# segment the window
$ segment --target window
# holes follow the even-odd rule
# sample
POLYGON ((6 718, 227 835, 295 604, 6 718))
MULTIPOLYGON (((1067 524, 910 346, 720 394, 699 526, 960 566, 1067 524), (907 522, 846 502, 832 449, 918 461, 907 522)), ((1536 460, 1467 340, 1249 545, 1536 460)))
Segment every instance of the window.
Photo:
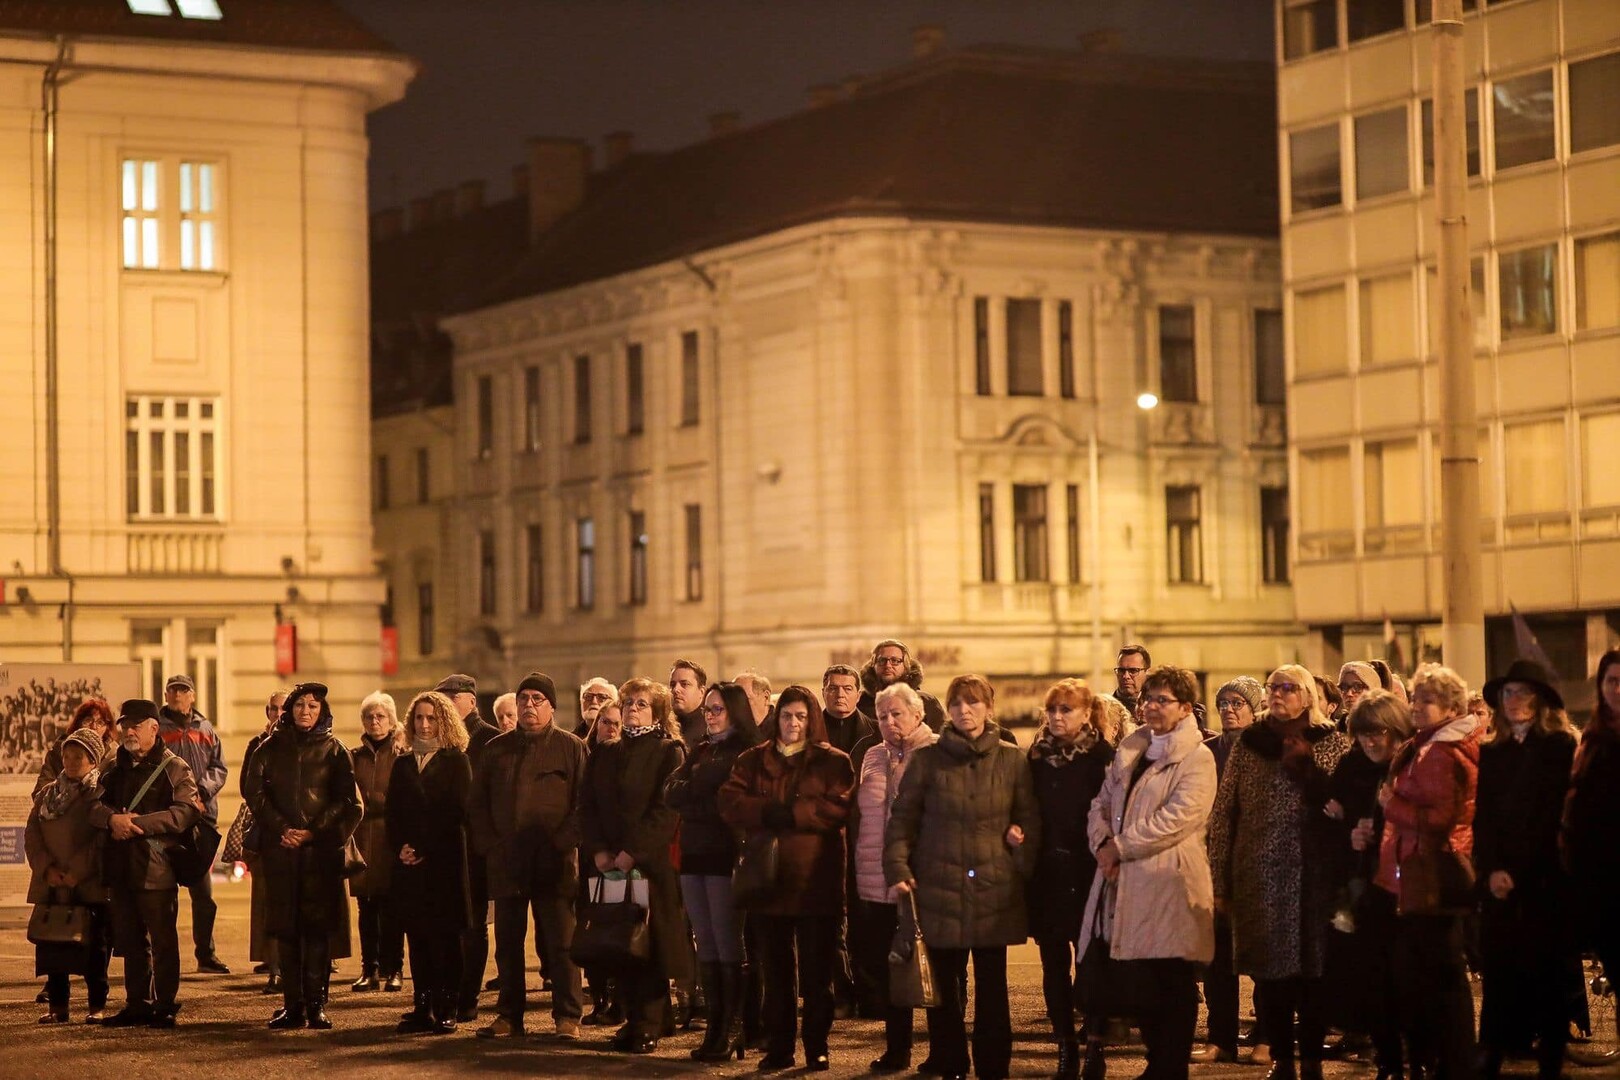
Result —
POLYGON ((625 354, 626 435, 638 435, 644 432, 644 401, 643 352, 641 343, 629 343, 625 354))
POLYGON ((685 600, 696 601, 701 599, 703 590, 702 537, 702 522, 701 505, 688 503, 684 508, 685 524, 685 600))
POLYGON ((681 336, 681 403, 680 426, 696 426, 700 421, 700 366, 699 335, 697 331, 684 331, 681 336))
POLYGON ((136 622, 131 625, 131 659, 139 665, 139 686, 152 701, 163 701, 163 687, 171 673, 183 671, 192 678, 196 688, 196 709, 205 716, 217 717, 220 697, 219 677, 222 653, 222 627, 219 623, 180 618, 166 621, 136 622))
POLYGON ((648 589, 648 536, 646 530, 646 519, 644 511, 629 511, 628 516, 628 603, 632 606, 643 606, 647 603, 648 589))
POLYGON ((1576 239, 1575 249, 1576 327, 1581 330, 1620 326, 1620 232, 1576 239))
POLYGON ((1296 378, 1344 373, 1348 366, 1345 288, 1341 284, 1324 288, 1302 291, 1296 294, 1293 301, 1294 325, 1294 372, 1296 378))
POLYGON ((540 398, 540 369, 536 367, 527 367, 524 372, 523 411, 523 451, 532 453, 540 449, 541 430, 540 398))
POLYGON ((1405 0, 1346 0, 1346 29, 1348 42, 1354 42, 1405 28, 1405 0))
POLYGON ((1286 380, 1282 314, 1280 310, 1258 309, 1253 313, 1254 331, 1254 356, 1255 400, 1257 404, 1280 406, 1286 404, 1286 380))
POLYGON ((1321 51, 1336 48, 1338 44, 1335 0, 1286 0, 1282 15, 1284 50, 1284 60, 1290 60, 1321 51))
POLYGON ((1014 568, 1015 580, 1021 582, 1043 582, 1049 580, 1047 521, 1047 490, 1045 485, 1013 485, 1014 540, 1014 568))
POLYGON ((209 271, 215 269, 215 183, 216 167, 212 164, 196 162, 183 162, 179 165, 180 269, 209 271))
POLYGON ((1076 375, 1074 368, 1072 301, 1064 300, 1058 303, 1058 353, 1060 385, 1060 396, 1066 399, 1073 399, 1077 396, 1076 375))
POLYGON ((123 159, 121 166, 122 264, 127 269, 177 269, 187 271, 213 271, 219 267, 219 221, 220 167, 215 163, 164 157, 123 159))
POLYGON ((423 656, 429 656, 434 652, 435 642, 435 623, 433 586, 430 581, 418 584, 418 653, 423 656))
POLYGON ((1159 323, 1159 397, 1164 402, 1194 402, 1198 401, 1196 354, 1195 309, 1189 305, 1160 305, 1158 309, 1159 323))
POLYGON ((1565 443, 1565 425, 1561 418, 1543 421, 1505 425, 1503 429, 1504 443, 1506 513, 1511 516, 1557 513, 1567 510, 1567 469, 1568 455, 1565 443))
POLYGON ((135 396, 126 401, 126 509, 130 519, 217 519, 217 412, 214 399, 135 396))
POLYGON ((988 297, 975 297, 974 304, 975 386, 977 395, 986 396, 992 394, 991 381, 991 366, 989 344, 988 313, 988 297))
POLYGON ((1356 191, 1358 199, 1368 199, 1408 190, 1410 186, 1407 119, 1407 110, 1404 105, 1396 108, 1356 117, 1354 121, 1356 191))
POLYGON ((530 613, 541 613, 544 608, 544 556, 542 528, 539 524, 528 524, 525 530, 526 573, 525 578, 525 610, 530 613))
POLYGON ((1201 490, 1196 486, 1167 486, 1165 492, 1168 569, 1169 583, 1199 584, 1203 581, 1201 542, 1201 490))
POLYGON ((1006 311, 1007 378, 1009 396, 1040 396, 1044 393, 1042 365, 1041 332, 1041 302, 1037 299, 1014 299, 1007 300, 1006 311))
POLYGON ((375 465, 375 491, 374 495, 375 509, 379 510, 387 510, 390 505, 390 489, 389 485, 390 473, 388 456, 385 454, 376 456, 375 465))
POLYGON ((159 162, 152 160, 125 160, 122 164, 122 191, 123 267, 158 268, 160 255, 159 238, 159 162))
POLYGON ((1387 528, 1421 524, 1423 520, 1422 468, 1416 439, 1366 443, 1364 457, 1364 508, 1369 550, 1374 549, 1373 534, 1387 528))
POLYGON ((1290 203, 1293 214, 1340 205, 1342 201, 1339 132, 1337 123, 1291 133, 1289 137, 1290 203))
POLYGON ((591 418, 591 375, 589 354, 576 355, 574 362, 574 443, 585 444, 590 442, 592 437, 591 418))
POLYGON ((1360 358, 1362 366, 1375 366, 1415 360, 1417 347, 1413 290, 1410 272, 1362 280, 1359 285, 1360 313, 1360 358))
POLYGON ((217 0, 171 0, 157 0, 126 0, 128 9, 134 14, 141 15, 172 16, 177 8, 179 16, 187 19, 210 20, 219 20, 224 18, 217 0))
POLYGON ((416 450, 416 501, 420 504, 426 504, 430 499, 431 491, 430 450, 426 447, 421 447, 416 450))
POLYGON ((1548 244, 1498 255, 1498 305, 1502 341, 1554 333, 1558 330, 1557 307, 1557 244, 1548 244))
POLYGON ((487 617, 494 616, 497 612, 496 589, 496 560, 495 537, 492 531, 485 530, 478 533, 478 577, 479 615, 487 617))
MULTIPOLYGON (((1466 176, 1475 177, 1480 176, 1481 168, 1479 116, 1479 88, 1468 88, 1465 92, 1465 102, 1466 176)), ((1433 186, 1435 162, 1434 151, 1434 123, 1433 98, 1428 98, 1421 103, 1421 150, 1423 169, 1423 183, 1425 188, 1433 186)))
POLYGON ((494 421, 493 386, 491 376, 479 376, 476 381, 475 399, 476 417, 476 456, 480 459, 487 459, 493 455, 494 421))
POLYGON ((1262 579, 1265 584, 1288 584, 1290 580, 1289 553, 1289 532, 1290 520, 1287 487, 1261 487, 1260 492, 1260 517, 1262 557, 1262 579))
MULTIPOLYGON (((1491 324, 1487 308, 1487 299, 1483 256, 1475 256, 1470 261, 1469 309, 1473 327, 1473 347, 1477 350, 1488 348, 1491 341, 1491 324)), ((1429 355, 1439 356, 1442 330, 1437 268, 1429 266, 1426 270, 1426 284, 1428 299, 1427 332, 1429 355)))
POLYGON ((1068 484, 1065 489, 1067 514, 1066 521, 1067 567, 1067 580, 1072 583, 1080 583, 1082 570, 1079 488, 1077 484, 1068 484))
POLYGON ((585 517, 576 520, 576 607, 587 611, 594 607, 595 585, 595 543, 594 524, 591 518, 585 517))
POLYGON ((1620 445, 1620 413, 1604 413, 1581 418, 1582 456, 1582 505, 1589 508, 1620 506, 1620 471, 1612 467, 1613 448, 1620 445))
POLYGON ((1615 110, 1614 103, 1620 100, 1620 51, 1569 64, 1569 115, 1571 152, 1579 152, 1599 147, 1620 144, 1620 111, 1615 110))
POLYGON ((1495 154, 1495 169, 1501 170, 1535 162, 1554 159, 1555 153, 1554 111, 1555 105, 1552 70, 1542 71, 1497 82, 1492 89, 1495 154))
MULTIPOLYGON (((1415 0, 1416 25, 1420 27, 1432 24, 1432 0, 1415 0)), ((1479 5, 1477 0, 1463 0, 1462 6, 1465 12, 1477 10, 1479 5)))
POLYGON ((1300 501, 1302 537, 1320 534, 1349 532, 1353 527, 1352 516, 1350 454, 1347 446, 1300 452, 1298 494, 1300 501))
POLYGON ((997 577, 994 508, 994 490, 992 484, 980 483, 978 496, 979 514, 980 568, 981 582, 994 583, 997 577))

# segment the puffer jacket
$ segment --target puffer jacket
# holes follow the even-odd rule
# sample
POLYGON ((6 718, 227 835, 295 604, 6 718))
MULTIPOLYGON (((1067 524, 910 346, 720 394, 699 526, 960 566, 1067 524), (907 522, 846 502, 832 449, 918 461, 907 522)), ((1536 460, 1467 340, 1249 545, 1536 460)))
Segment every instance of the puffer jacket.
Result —
MULTIPOLYGON (((1472 828, 1478 779, 1480 726, 1476 718, 1467 714, 1420 731, 1399 749, 1391 765, 1391 795, 1384 807, 1385 820, 1376 885, 1395 896, 1399 908, 1422 909, 1433 906, 1438 898, 1409 895, 1403 891, 1399 867, 1432 858, 1448 844, 1454 852, 1471 857, 1473 846, 1472 828)), ((1408 880, 1437 881, 1435 873, 1408 875, 1408 880)))
POLYGON ((920 749, 902 778, 885 833, 884 874, 888 886, 915 880, 919 920, 927 944, 937 948, 961 949, 1022 944, 1028 938, 1025 884, 1040 844, 1040 815, 1024 750, 1003 741, 1000 728, 993 722, 971 741, 949 726, 934 745, 920 749), (1005 835, 1010 825, 1018 825, 1026 838, 1017 849, 1006 844, 1005 835))
POLYGON ((108 837, 103 876, 109 888, 131 890, 164 890, 178 887, 167 852, 194 823, 199 813, 194 803, 198 791, 189 766, 179 757, 170 753, 160 740, 138 760, 128 749, 120 748, 114 766, 102 776, 101 804, 91 808, 90 820, 97 829, 108 829, 111 817, 128 809, 135 814, 134 821, 143 834, 121 842, 108 837), (154 769, 164 770, 134 807, 129 804, 154 769))
POLYGON ((854 876, 859 899, 871 902, 896 903, 896 894, 884 879, 883 864, 885 830, 906 769, 916 756, 915 752, 936 742, 939 736, 923 722, 900 745, 894 746, 880 739, 866 750, 861 762, 857 788, 852 804, 849 826, 850 843, 854 853, 854 876))
POLYGON ((845 892, 845 858, 844 828, 854 782, 852 764, 844 753, 824 744, 810 744, 792 757, 782 755, 774 742, 749 749, 738 757, 730 777, 718 792, 721 817, 742 835, 751 836, 768 830, 778 837, 778 879, 773 898, 750 909, 766 915, 842 915, 845 892), (791 815, 791 825, 773 823, 767 819, 772 805, 785 807, 791 815))
POLYGON ((681 873, 685 875, 729 877, 737 858, 738 844, 734 830, 722 819, 718 799, 719 790, 730 777, 738 757, 750 747, 735 730, 730 730, 719 743, 706 739, 697 743, 666 785, 665 798, 667 805, 678 813, 680 820, 681 873))
POLYGON ((1087 817, 1087 836, 1093 853, 1112 838, 1121 856, 1118 878, 1107 891, 1103 874, 1094 873, 1078 940, 1079 958, 1095 938, 1089 930, 1100 923, 1114 960, 1177 958, 1207 963, 1214 957, 1214 895, 1204 837, 1217 789, 1216 763, 1191 715, 1172 730, 1164 756, 1146 765, 1133 787, 1131 777, 1152 743, 1151 731, 1142 726, 1122 741, 1087 817))
MULTIPOLYGON (((364 735, 351 754, 357 784, 362 798, 363 816, 354 834, 355 843, 366 864, 366 869, 349 880, 350 895, 363 898, 386 897, 390 892, 391 874, 397 852, 390 849, 386 832, 386 810, 390 775, 401 750, 395 734, 378 741, 364 735)), ((243 768, 251 767, 250 755, 243 768)))
POLYGON ((490 739, 474 767, 467 821, 472 848, 487 868, 488 894, 493 900, 543 895, 572 896, 577 886, 577 850, 583 838, 579 810, 587 757, 583 740, 553 724, 533 735, 519 728, 490 739))
POLYGON ((102 857, 108 834, 92 824, 91 811, 100 801, 101 789, 99 785, 82 789, 64 813, 50 820, 42 819, 37 800, 27 819, 24 838, 25 853, 32 872, 26 900, 35 904, 50 901, 54 889, 46 883, 46 872, 55 868, 71 875, 77 880, 72 892, 74 901, 84 904, 101 904, 107 901, 108 893, 102 874, 102 857))

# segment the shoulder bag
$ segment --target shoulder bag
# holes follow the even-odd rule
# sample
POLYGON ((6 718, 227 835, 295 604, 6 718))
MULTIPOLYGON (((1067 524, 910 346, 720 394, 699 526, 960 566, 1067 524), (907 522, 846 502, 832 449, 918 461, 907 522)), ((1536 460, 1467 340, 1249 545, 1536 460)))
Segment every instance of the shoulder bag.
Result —
POLYGON ((643 964, 652 956, 648 908, 634 902, 633 890, 626 888, 623 900, 611 902, 602 899, 603 877, 597 876, 590 901, 581 906, 570 949, 570 957, 581 967, 625 968, 643 964))
POLYGON ((930 959, 918 919, 915 892, 906 893, 910 926, 902 919, 893 939, 888 957, 889 967, 889 1001, 895 1008, 931 1008, 939 1005, 930 959))

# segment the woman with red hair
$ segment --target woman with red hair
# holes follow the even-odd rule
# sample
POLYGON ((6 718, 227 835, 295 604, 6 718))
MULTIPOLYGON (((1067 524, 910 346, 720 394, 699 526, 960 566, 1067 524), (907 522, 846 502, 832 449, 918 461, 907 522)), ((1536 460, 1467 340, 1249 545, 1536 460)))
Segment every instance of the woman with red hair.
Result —
POLYGON ((98 737, 107 750, 96 764, 98 770, 105 770, 115 757, 119 742, 114 736, 115 718, 109 704, 101 698, 89 698, 82 702, 75 711, 66 732, 56 740, 46 754, 33 791, 36 797, 40 790, 54 781, 62 770, 62 747, 69 735, 88 726, 98 737))

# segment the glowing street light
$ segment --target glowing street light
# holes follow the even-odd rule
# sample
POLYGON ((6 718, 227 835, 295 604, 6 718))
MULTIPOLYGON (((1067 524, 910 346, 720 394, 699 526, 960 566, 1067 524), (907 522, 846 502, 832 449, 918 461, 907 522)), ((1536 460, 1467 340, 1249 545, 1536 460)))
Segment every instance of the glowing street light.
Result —
POLYGON ((1141 410, 1152 410, 1158 405, 1159 401, 1156 395, 1150 392, 1142 392, 1136 400, 1136 403, 1141 410))

